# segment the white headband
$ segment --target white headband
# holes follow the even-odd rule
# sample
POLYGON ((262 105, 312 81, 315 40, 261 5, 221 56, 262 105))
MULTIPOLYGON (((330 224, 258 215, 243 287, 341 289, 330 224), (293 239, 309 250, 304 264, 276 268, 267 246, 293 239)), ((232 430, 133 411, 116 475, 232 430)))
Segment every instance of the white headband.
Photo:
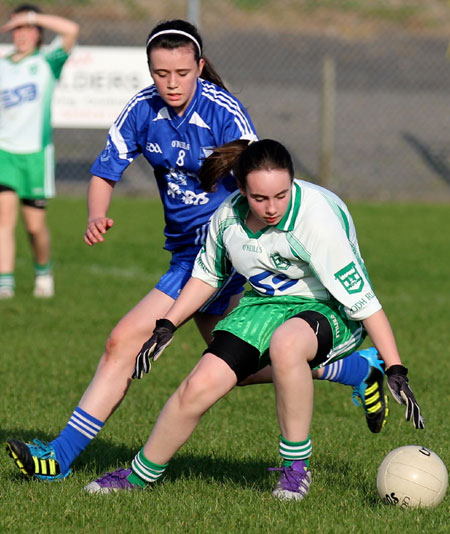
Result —
POLYGON ((184 31, 172 29, 174 30, 170 30, 165 30, 158 32, 150 37, 147 42, 146 47, 147 49, 152 40, 153 40, 157 37, 166 34, 178 34, 183 35, 187 37, 195 43, 199 51, 201 57, 202 51, 199 42, 190 34, 184 31))

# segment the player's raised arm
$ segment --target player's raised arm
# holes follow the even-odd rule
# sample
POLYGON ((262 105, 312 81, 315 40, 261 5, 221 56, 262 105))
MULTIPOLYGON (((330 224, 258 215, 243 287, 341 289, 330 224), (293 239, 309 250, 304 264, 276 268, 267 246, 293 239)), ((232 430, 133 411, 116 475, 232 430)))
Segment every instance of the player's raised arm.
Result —
POLYGON ((106 217, 110 204, 112 193, 116 182, 102 178, 97 176, 93 176, 89 186, 87 203, 88 205, 88 224, 84 236, 84 241, 90 246, 95 245, 96 243, 104 241, 103 235, 113 226, 114 222, 112 218, 106 217))
POLYGON ((0 29, 3 31, 9 31, 22 26, 35 26, 50 30, 60 35, 63 49, 68 53, 74 46, 78 37, 80 29, 79 25, 75 22, 66 18, 54 15, 48 15, 31 10, 13 14, 12 18, 0 29))

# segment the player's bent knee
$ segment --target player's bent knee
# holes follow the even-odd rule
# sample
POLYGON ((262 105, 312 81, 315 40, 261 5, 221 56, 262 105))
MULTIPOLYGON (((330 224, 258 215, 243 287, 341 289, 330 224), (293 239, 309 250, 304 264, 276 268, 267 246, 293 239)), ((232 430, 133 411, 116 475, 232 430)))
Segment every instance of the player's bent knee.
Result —
POLYGON ((191 412, 204 412, 218 400, 214 392, 218 390, 219 384, 216 384, 214 379, 209 376, 202 373, 195 373, 185 379, 177 391, 180 405, 181 408, 191 412))

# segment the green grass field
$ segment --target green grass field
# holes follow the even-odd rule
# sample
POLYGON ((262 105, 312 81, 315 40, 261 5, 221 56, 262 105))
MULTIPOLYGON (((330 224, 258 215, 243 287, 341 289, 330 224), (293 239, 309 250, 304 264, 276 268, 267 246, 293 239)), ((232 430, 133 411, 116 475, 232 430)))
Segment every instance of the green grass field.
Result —
MULTIPOLYGON (((432 449, 450 466, 449 395, 449 309, 450 299, 448 206, 352 204, 351 209, 357 225, 362 252, 377 293, 392 322, 405 364, 409 367, 411 383, 426 420, 426 430, 417 432, 404 418, 404 410, 391 399, 389 423, 380 435, 370 434, 361 409, 352 406, 350 387, 316 381, 315 410, 312 427, 313 453, 311 464, 313 483, 309 497, 301 503, 279 503, 270 494, 277 477, 266 468, 279 465, 278 430, 272 385, 237 388, 208 412, 190 441, 173 459, 163 483, 147 491, 106 496, 84 494, 83 485, 107 471, 127 465, 145 440, 164 402, 200 356, 204 345, 193 325, 187 324, 147 377, 132 386, 124 402, 92 444, 74 464, 75 475, 58 484, 23 480, 5 452, 0 453, 0 532, 35 533, 83 532, 222 533, 416 533, 449 533, 449 497, 436 509, 403 510, 385 506, 378 497, 375 483, 377 467, 388 452, 401 445, 420 444, 432 449)), ((1 441, 12 438, 51 440, 65 424, 93 374, 108 333, 121 316, 153 286, 168 264, 168 253, 162 251, 162 213, 157 200, 116 197, 110 213, 117 221, 104 244, 91 248, 82 242, 86 216, 85 199, 59 198, 51 202, 49 216, 53 237, 57 297, 47 302, 31 298, 33 279, 30 254, 23 228, 19 225, 15 300, 0 302, 1 441)))

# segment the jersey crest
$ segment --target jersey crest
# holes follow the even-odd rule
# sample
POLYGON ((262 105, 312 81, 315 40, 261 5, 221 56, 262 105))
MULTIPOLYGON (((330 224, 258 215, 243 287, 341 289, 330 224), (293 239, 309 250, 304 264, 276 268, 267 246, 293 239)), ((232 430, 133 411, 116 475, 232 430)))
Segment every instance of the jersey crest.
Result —
POLYGON ((272 261, 278 270, 286 270, 290 267, 291 263, 290 261, 284 258, 278 253, 273 253, 270 257, 272 261))
POLYGON ((352 294, 360 292, 363 288, 364 282, 362 277, 358 271, 354 262, 350 262, 349 264, 337 272, 335 273, 334 277, 340 282, 347 292, 347 293, 352 294))

